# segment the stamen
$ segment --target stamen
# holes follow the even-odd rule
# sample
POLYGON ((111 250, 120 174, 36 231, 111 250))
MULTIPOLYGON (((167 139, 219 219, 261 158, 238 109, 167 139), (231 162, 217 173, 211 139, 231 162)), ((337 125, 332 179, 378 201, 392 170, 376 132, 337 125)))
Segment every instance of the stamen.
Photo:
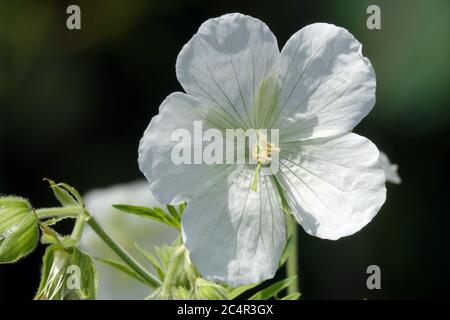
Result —
POLYGON ((256 130, 257 138, 257 142, 253 149, 252 155, 254 159, 257 163, 256 169, 252 181, 251 186, 251 190, 255 192, 257 191, 258 180, 261 167, 270 165, 272 159, 272 155, 280 152, 280 148, 276 147, 275 144, 268 143, 267 138, 259 129, 256 130))

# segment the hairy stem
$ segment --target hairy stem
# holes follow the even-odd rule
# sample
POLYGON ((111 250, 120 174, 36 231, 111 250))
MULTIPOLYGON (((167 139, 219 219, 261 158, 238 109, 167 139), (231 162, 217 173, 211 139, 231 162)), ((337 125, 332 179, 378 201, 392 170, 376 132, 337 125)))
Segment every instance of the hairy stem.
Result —
POLYGON ((36 209, 35 212, 38 218, 41 219, 45 219, 55 217, 71 217, 75 218, 79 216, 81 214, 82 210, 79 206, 69 206, 67 207, 60 207, 46 208, 36 209))

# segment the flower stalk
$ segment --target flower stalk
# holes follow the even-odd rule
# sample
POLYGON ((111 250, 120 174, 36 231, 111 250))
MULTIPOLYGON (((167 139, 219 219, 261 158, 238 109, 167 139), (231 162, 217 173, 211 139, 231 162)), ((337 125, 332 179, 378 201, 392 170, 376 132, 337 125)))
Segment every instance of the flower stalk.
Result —
MULTIPOLYGON (((286 264, 286 269, 287 277, 289 278, 293 276, 298 276, 298 250, 297 236, 298 232, 297 225, 295 220, 292 216, 288 216, 287 223, 288 232, 294 244, 290 254, 288 257, 286 264)), ((289 294, 293 294, 299 292, 298 280, 291 282, 287 289, 289 294)))
POLYGON ((75 225, 71 234, 71 238, 75 240, 78 243, 81 237, 83 230, 86 221, 84 215, 81 214, 80 213, 76 219, 75 225))
POLYGON ((114 240, 111 237, 100 225, 95 219, 95 218, 88 213, 89 217, 87 223, 102 240, 121 258, 123 262, 127 264, 130 268, 146 281, 152 288, 156 288, 161 285, 160 281, 157 279, 143 267, 123 248, 114 240))
POLYGON ((69 206, 65 207, 57 207, 47 208, 35 209, 36 216, 40 219, 45 219, 55 217, 71 217, 75 218, 79 216, 82 211, 80 207, 81 206, 69 206))

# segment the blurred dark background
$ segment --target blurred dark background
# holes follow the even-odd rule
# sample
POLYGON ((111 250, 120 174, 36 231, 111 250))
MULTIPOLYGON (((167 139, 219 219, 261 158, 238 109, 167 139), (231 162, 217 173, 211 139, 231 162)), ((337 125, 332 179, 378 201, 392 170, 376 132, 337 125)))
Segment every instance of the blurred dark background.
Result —
MULTIPOLYGON (((230 12, 241 12, 264 20, 277 37, 281 48, 293 33, 311 22, 328 22, 347 28, 363 45, 364 54, 373 62, 377 75, 377 106, 355 131, 368 137, 398 165, 403 182, 400 186, 389 185, 387 202, 372 223, 354 236, 333 242, 313 238, 300 230, 299 245, 301 290, 305 299, 340 298, 367 299, 441 298, 450 296, 449 222, 449 160, 450 111, 449 107, 450 3, 446 0, 420 1, 323 1, 276 1, 144 0, 46 1, 0 0, 0 193, 21 195, 30 199, 35 207, 56 205, 42 177, 49 177, 72 184, 82 191, 141 178, 136 162, 139 139, 164 98, 173 91, 182 90, 175 77, 175 63, 178 52, 206 19, 230 12), (82 14, 82 30, 70 31, 66 28, 66 9, 69 4, 79 4, 82 14), (366 9, 372 3, 381 7, 381 30, 366 29, 366 9), (381 267, 381 290, 368 290, 366 269, 371 263, 381 267)), ((40 264, 43 246, 15 265, 0 265, 0 299, 31 299, 38 285, 40 264)))

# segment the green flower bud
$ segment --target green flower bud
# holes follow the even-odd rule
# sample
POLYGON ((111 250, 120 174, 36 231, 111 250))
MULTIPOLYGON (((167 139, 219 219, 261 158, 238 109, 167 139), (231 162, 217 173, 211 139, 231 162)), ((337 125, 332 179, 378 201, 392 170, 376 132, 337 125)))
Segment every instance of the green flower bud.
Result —
POLYGON ((5 263, 12 263, 17 261, 28 254, 33 251, 37 244, 39 239, 38 226, 38 220, 29 202, 25 199, 18 197, 2 197, 0 200, 0 264, 5 263))
POLYGON ((196 282, 197 289, 196 292, 196 296, 195 298, 199 300, 227 300, 227 293, 226 289, 219 285, 201 278, 198 278, 196 282))
POLYGON ((83 253, 75 247, 65 248, 59 245, 54 244, 47 247, 43 260, 41 279, 38 291, 35 297, 36 300, 94 300, 96 297, 98 281, 95 267, 91 257, 83 253))

